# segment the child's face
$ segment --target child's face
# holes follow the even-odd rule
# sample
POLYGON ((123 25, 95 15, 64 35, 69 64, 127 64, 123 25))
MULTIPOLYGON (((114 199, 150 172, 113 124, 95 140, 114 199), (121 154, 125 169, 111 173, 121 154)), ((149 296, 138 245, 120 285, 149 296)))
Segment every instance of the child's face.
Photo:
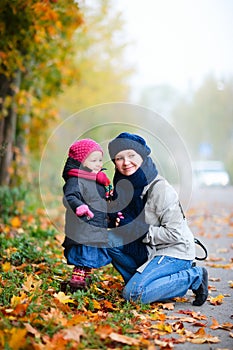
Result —
POLYGON ((120 173, 124 175, 129 176, 136 172, 141 165, 143 161, 143 159, 138 153, 133 150, 126 150, 119 152, 115 157, 115 163, 116 167, 120 173))
POLYGON ((88 157, 84 160, 83 164, 86 168, 87 167, 95 173, 97 173, 102 169, 103 165, 103 157, 102 152, 98 151, 93 151, 95 152, 90 153, 88 157))

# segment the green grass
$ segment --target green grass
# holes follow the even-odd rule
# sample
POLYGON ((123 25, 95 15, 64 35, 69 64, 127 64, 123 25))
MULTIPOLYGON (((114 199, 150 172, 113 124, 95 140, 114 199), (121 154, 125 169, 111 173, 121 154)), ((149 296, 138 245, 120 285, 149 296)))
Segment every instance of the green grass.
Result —
MULTIPOLYGON (((111 265, 94 271, 91 286, 86 290, 79 290, 72 294, 67 284, 72 274, 72 266, 68 266, 64 258, 60 235, 49 222, 47 217, 42 210, 35 210, 27 197, 27 193, 22 189, 10 191, 5 189, 0 192, 2 221, 0 225, 0 264, 1 268, 0 283, 0 348, 4 350, 30 350, 39 350, 45 348, 73 349, 112 349, 116 348, 138 350, 138 346, 124 344, 113 339, 109 336, 101 333, 103 329, 110 329, 110 331, 120 335, 126 335, 132 338, 139 338, 138 334, 134 332, 135 326, 140 323, 140 319, 135 318, 135 310, 139 312, 148 313, 151 308, 147 305, 137 305, 123 300, 121 293, 123 286, 122 278, 111 265), (83 328, 79 343, 76 339, 65 339, 64 333, 77 326, 83 328), (69 302, 63 302, 59 297, 69 298, 69 302), (29 331, 26 327, 32 327, 29 331)), ((147 348, 144 344, 139 349, 147 348)))
MULTIPOLYGON (((80 323, 84 333, 79 344, 72 340, 64 341, 64 349, 104 349, 117 347, 116 342, 107 337, 103 339, 96 331, 98 327, 111 327, 113 331, 128 335, 134 326, 131 322, 135 306, 124 301, 121 296, 121 289, 123 285, 121 278, 111 265, 95 271, 90 288, 71 293, 68 286, 65 291, 65 295, 70 297, 72 303, 62 303, 56 297, 72 275, 72 267, 68 266, 64 259, 61 243, 57 238, 58 232, 48 222, 47 218, 28 206, 27 192, 23 189, 11 190, 1 189, 0 196, 2 203, 0 209, 2 216, 0 236, 1 241, 0 252, 1 275, 0 280, 0 348, 7 350, 14 350, 11 346, 14 342, 14 329, 25 329, 25 324, 30 324, 39 335, 38 337, 29 332, 18 349, 36 349, 36 344, 44 344, 47 338, 52 343, 57 341, 56 338, 62 336, 64 330, 76 325, 75 316, 80 315, 85 317, 85 322, 80 323), (18 221, 14 222, 16 216, 18 221)), ((127 345, 121 344, 121 349, 130 349, 127 345)))

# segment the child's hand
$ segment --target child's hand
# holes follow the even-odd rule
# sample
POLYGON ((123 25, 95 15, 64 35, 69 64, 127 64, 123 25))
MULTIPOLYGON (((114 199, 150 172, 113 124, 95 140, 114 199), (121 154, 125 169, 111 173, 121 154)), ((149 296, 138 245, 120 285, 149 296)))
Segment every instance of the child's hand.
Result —
POLYGON ((93 218, 94 216, 93 212, 90 210, 88 206, 83 204, 83 205, 80 206, 76 208, 76 215, 78 216, 82 216, 84 215, 90 218, 93 218))

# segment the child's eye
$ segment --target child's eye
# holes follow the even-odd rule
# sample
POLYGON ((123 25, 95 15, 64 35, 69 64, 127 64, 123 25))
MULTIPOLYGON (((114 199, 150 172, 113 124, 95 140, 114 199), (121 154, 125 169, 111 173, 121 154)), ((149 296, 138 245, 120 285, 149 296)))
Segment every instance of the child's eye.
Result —
POLYGON ((129 158, 133 158, 135 155, 136 154, 131 154, 130 153, 129 158))
POLYGON ((121 157, 118 157, 114 160, 119 161, 120 161, 124 158, 121 157))

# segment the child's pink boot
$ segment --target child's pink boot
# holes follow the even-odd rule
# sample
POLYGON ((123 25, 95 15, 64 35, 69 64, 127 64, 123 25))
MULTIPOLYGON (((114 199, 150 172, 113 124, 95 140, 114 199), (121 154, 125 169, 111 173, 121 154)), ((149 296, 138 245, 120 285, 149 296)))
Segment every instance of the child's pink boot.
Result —
POLYGON ((73 292, 79 289, 86 289, 90 283, 91 281, 91 274, 92 270, 91 268, 83 267, 74 267, 73 273, 70 281, 69 282, 70 287, 73 292))

